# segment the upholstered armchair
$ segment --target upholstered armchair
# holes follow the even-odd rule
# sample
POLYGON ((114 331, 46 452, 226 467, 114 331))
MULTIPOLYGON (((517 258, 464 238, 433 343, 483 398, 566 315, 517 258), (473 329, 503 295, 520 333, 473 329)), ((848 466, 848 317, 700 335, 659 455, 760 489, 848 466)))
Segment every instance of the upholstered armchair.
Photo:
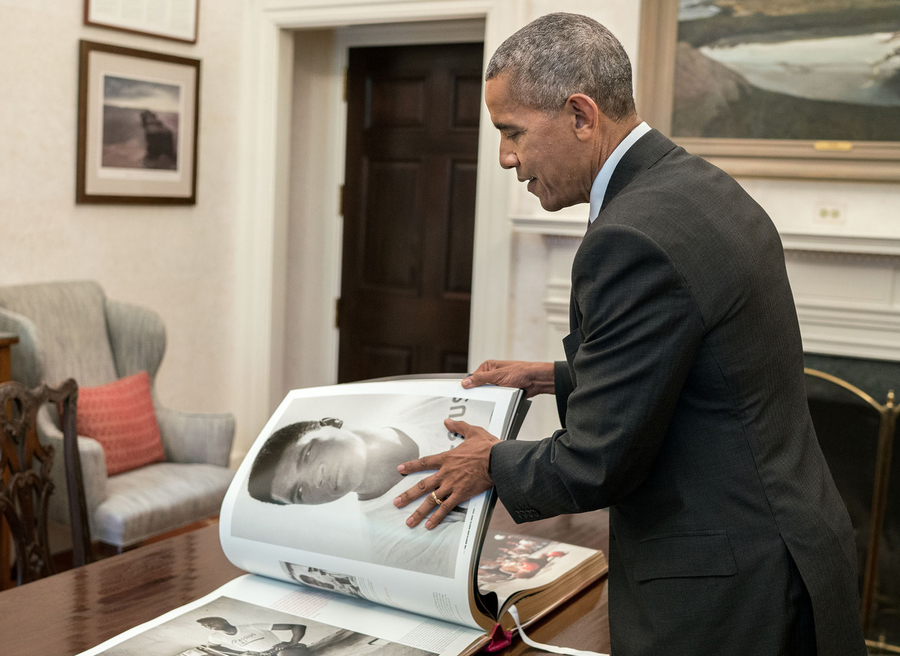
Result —
MULTIPOLYGON (((53 385, 71 376, 81 388, 103 385, 144 370, 149 374, 151 390, 165 350, 165 328, 159 316, 150 309, 107 299, 101 286, 92 280, 0 287, 0 332, 16 332, 20 342, 12 350, 12 378, 31 388, 45 382, 53 385)), ((154 536, 217 514, 233 473, 228 466, 235 425, 232 414, 191 414, 160 407, 154 393, 152 397, 166 460, 108 476, 105 450, 97 440, 80 435, 78 439, 91 531, 95 540, 123 549, 154 536)), ((62 451, 62 434, 50 412, 44 409, 37 419, 41 439, 62 451)), ((67 524, 68 500, 60 484, 51 498, 50 517, 67 524)), ((61 457, 54 461, 54 477, 63 480, 62 461, 61 457)))

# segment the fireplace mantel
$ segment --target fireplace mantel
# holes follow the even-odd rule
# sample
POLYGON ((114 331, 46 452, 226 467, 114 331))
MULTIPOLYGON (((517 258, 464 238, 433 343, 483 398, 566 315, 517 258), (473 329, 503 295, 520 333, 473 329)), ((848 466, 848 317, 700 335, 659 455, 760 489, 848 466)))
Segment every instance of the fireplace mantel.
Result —
MULTIPOLYGON (((781 235, 785 251, 785 259, 795 298, 805 351, 823 354, 900 361, 900 239, 803 233, 783 231, 781 235)), ((536 234, 542 237, 546 262, 542 268, 546 273, 542 306, 550 348, 565 329, 568 319, 567 305, 569 285, 568 266, 585 228, 585 212, 570 211, 554 215, 543 212, 524 212, 510 216, 514 231, 522 239, 536 234)))

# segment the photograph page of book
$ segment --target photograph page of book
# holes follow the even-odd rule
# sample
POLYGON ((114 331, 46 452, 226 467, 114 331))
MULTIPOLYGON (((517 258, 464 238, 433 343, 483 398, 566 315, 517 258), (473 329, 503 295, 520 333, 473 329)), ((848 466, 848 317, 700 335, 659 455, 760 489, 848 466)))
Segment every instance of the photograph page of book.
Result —
POLYGON ((247 571, 325 591, 336 592, 470 627, 490 628, 473 606, 475 561, 490 511, 486 493, 454 508, 437 528, 408 527, 405 522, 419 502, 401 510, 392 505, 395 498, 431 472, 400 476, 397 464, 456 447, 463 439, 447 430, 443 422, 447 417, 483 427, 498 437, 506 434, 521 396, 520 390, 487 386, 465 391, 456 380, 427 380, 351 384, 292 391, 283 401, 245 457, 226 496, 220 518, 220 536, 224 552, 235 565, 247 571))
MULTIPOLYGON (((493 616, 499 616, 512 598, 526 596, 531 591, 560 581, 572 589, 580 589, 588 582, 600 577, 607 569, 605 557, 596 550, 539 537, 491 530, 485 537, 479 560, 477 580, 479 592, 488 599, 489 611, 493 616), (589 571, 585 570, 584 565, 588 560, 597 561, 589 571), (566 581, 567 576, 577 575, 579 579, 566 581)), ((540 605, 541 611, 548 610, 568 595, 561 593, 550 597, 540 605)), ((526 615, 527 619, 544 614, 540 612, 526 615)))
POLYGON ((239 654, 274 656, 289 643, 294 644, 286 653, 314 656, 468 656, 477 652, 486 640, 483 631, 320 590, 250 574, 236 578, 208 595, 125 632, 81 654, 85 656, 232 656, 239 654))

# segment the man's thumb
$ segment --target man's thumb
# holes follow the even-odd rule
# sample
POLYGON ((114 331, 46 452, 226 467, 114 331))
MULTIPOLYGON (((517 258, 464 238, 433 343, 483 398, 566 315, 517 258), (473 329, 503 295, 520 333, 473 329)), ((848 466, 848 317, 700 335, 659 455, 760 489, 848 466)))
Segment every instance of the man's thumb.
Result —
POLYGON ((476 372, 461 381, 464 388, 471 388, 480 386, 486 384, 494 383, 493 376, 494 372, 487 371, 485 372, 476 372))
POLYGON ((464 436, 470 426, 466 422, 453 420, 453 419, 448 418, 444 420, 445 427, 450 431, 464 436))

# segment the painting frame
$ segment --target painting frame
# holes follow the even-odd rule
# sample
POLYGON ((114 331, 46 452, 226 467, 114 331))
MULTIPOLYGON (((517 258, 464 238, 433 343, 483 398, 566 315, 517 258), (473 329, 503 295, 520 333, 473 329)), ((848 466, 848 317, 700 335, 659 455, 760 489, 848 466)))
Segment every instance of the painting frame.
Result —
POLYGON ((200 60, 85 40, 80 40, 77 153, 76 162, 76 203, 194 205, 196 201, 200 74, 200 60), (117 125, 110 116, 122 116, 117 125), (138 131, 138 115, 143 133, 138 131), (120 98, 121 106, 114 104, 120 98))
MULTIPOLYGON (((727 138, 673 137, 675 141, 693 154, 700 155, 735 177, 748 177, 893 182, 900 181, 900 141, 834 141, 727 138)), ((671 135, 675 74, 675 59, 678 18, 678 0, 641 0, 636 100, 639 114, 651 125, 667 135, 671 135)))
POLYGON ((169 23, 149 18, 145 0, 143 15, 122 15, 122 12, 104 12, 104 10, 116 5, 89 0, 84 0, 84 25, 99 27, 193 44, 197 42, 199 19, 199 0, 169 0, 169 23), (172 12, 180 3, 185 9, 182 13, 188 25, 179 25, 178 21, 173 19, 172 12))

